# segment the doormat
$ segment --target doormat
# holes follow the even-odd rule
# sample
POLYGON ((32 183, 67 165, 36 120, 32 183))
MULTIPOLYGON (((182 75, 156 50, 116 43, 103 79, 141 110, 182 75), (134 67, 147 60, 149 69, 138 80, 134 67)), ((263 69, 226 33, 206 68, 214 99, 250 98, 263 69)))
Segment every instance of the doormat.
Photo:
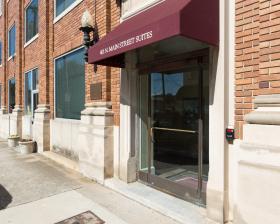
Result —
POLYGON ((87 212, 82 213, 67 219, 54 224, 102 224, 106 223, 97 216, 90 211, 85 211, 87 212))

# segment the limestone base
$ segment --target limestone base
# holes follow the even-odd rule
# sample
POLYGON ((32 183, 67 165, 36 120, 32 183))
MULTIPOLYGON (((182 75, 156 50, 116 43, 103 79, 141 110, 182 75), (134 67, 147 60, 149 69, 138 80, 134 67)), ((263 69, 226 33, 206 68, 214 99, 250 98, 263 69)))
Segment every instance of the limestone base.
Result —
POLYGON ((44 152, 45 151, 49 151, 50 149, 50 113, 49 106, 47 105, 38 105, 38 109, 36 109, 35 114, 33 128, 34 131, 33 136, 33 140, 37 142, 37 152, 40 153, 44 152))
POLYGON ((81 173, 87 177, 96 181, 100 183, 103 183, 105 179, 113 176, 113 114, 110 103, 95 103, 86 105, 86 109, 82 112, 81 121, 78 140, 79 144, 79 164, 81 173))

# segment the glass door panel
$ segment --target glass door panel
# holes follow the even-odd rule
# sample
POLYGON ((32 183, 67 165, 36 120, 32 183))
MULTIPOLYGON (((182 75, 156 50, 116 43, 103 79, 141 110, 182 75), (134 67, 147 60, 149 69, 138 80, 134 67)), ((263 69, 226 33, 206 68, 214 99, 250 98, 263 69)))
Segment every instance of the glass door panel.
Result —
POLYGON ((209 103, 208 96, 209 89, 208 80, 208 72, 200 66, 194 68, 177 71, 151 73, 140 76, 140 112, 141 134, 140 173, 140 179, 144 180, 154 186, 191 201, 202 202, 202 198, 205 198, 208 169, 208 107, 209 103))

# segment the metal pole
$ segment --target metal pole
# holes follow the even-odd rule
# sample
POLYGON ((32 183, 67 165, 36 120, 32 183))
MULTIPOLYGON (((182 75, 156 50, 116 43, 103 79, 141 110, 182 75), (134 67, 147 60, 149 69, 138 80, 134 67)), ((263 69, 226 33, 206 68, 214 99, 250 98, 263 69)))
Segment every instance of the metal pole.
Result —
POLYGON ((200 65, 199 70, 199 109, 198 128, 199 133, 198 136, 198 198, 200 202, 202 199, 203 178, 203 174, 202 176, 203 170, 203 69, 200 65))

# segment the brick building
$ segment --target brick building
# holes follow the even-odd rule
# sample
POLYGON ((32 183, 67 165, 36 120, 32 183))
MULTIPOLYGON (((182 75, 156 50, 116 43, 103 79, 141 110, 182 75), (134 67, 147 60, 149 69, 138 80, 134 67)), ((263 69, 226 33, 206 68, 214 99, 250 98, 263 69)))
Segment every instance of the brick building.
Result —
MULTIPOLYGON (((202 207, 201 210, 182 202, 175 204, 185 205, 199 221, 208 218, 217 222, 250 223, 275 223, 279 212, 279 142, 278 137, 280 121, 279 103, 280 39, 280 0, 238 0, 234 1, 216 0, 207 1, 171 0, 94 0, 49 1, 31 0, 20 1, 14 0, 0 1, 0 138, 16 135, 25 138, 31 138, 37 142, 37 151, 70 167, 98 182, 119 190, 118 184, 140 182, 202 207), (87 9, 93 18, 95 33, 99 40, 88 50, 88 63, 84 63, 83 33, 79 30, 82 16, 87 9), (235 139, 230 139, 234 129, 235 139)), ((179 215, 173 217, 184 223, 192 223, 192 218, 177 210, 179 215)), ((162 204, 154 207, 168 209, 174 206, 162 204)))

